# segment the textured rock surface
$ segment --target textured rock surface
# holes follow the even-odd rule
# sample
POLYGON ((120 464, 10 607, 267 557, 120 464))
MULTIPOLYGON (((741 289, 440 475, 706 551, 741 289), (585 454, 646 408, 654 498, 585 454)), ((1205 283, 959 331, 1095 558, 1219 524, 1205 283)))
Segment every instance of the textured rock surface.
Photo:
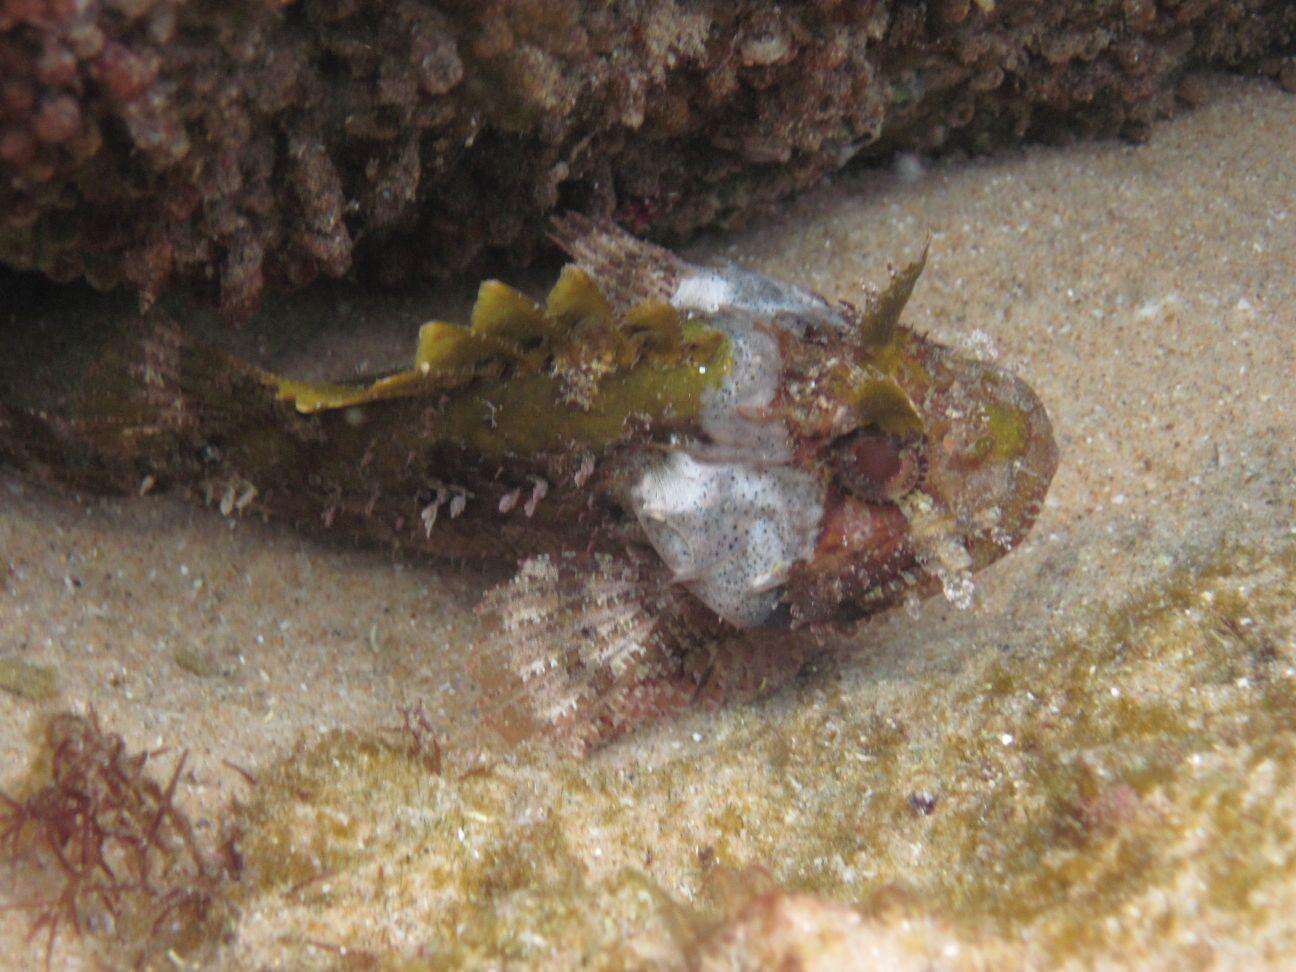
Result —
POLYGON ((844 164, 851 157, 1096 131, 1138 133, 1173 105, 1177 81, 1194 65, 1248 65, 1292 42, 1296 11, 1286 0, 1128 0, 1101 2, 817 0, 794 4, 638 0, 613 6, 566 0, 332 0, 209 2, 194 0, 0 0, 0 261, 65 281, 83 277, 101 288, 121 284, 149 299, 178 282, 209 289, 230 317, 248 314, 267 284, 289 286, 360 267, 389 282, 464 267, 491 249, 524 260, 537 245, 546 212, 566 206, 615 216, 633 229, 669 236, 739 215, 844 164))

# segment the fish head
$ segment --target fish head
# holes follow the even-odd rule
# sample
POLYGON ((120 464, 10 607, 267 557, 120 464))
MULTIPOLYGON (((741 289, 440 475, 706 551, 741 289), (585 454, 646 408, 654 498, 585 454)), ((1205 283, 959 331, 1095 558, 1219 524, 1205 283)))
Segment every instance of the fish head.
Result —
POLYGON ((942 591, 959 607, 970 603, 971 575, 1019 545, 1037 517, 1057 466, 1058 452, 1047 410, 1026 382, 996 364, 965 356, 894 322, 880 331, 866 313, 850 310, 862 319, 854 332, 805 341, 789 352, 788 421, 799 463, 821 483, 823 512, 812 551, 792 568, 782 595, 787 617, 795 624, 851 623, 903 600, 942 591))
POLYGON ((817 295, 739 268, 690 269, 679 276, 671 306, 725 337, 729 364, 722 382, 703 393, 697 438, 681 442, 647 465, 629 493, 629 505, 672 575, 723 619, 739 627, 790 627, 854 622, 909 595, 922 596, 941 589, 958 603, 968 600, 971 574, 1018 544, 1034 520, 1057 462, 1048 415, 1027 385, 997 366, 960 355, 898 324, 902 311, 924 266, 925 254, 858 306, 830 303, 817 295))

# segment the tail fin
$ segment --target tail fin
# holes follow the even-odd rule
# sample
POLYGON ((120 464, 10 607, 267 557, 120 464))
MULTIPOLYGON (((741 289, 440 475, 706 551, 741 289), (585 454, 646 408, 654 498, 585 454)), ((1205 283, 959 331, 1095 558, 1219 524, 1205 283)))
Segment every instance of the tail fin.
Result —
POLYGON ((194 479, 204 466, 204 452, 213 435, 261 419, 274 407, 273 387, 264 373, 194 339, 167 321, 149 320, 89 332, 75 328, 64 334, 19 335, 0 369, 0 458, 44 480, 96 492, 126 492, 160 482, 194 479))

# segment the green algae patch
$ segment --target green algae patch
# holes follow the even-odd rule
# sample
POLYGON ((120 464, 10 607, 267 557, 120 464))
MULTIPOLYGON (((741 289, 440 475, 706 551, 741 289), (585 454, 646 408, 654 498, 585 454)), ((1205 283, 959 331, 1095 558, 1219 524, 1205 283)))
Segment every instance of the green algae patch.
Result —
POLYGON ((362 407, 394 399, 420 399, 437 406, 436 422, 420 436, 454 444, 494 458, 570 448, 605 448, 624 438, 632 418, 665 425, 696 420, 706 391, 719 385, 732 364, 729 341, 721 332, 695 321, 684 321, 668 303, 646 301, 619 314, 586 271, 568 264, 542 306, 498 281, 483 282, 466 328, 435 320, 422 326, 411 366, 360 386, 263 376, 275 389, 275 396, 305 413, 348 410, 354 422, 364 417, 362 407))
MULTIPOLYGON (((641 870, 591 868, 573 848, 562 775, 541 776, 512 765, 453 767, 437 774, 408 747, 337 733, 294 755, 262 777, 254 799, 241 815, 246 872, 243 907, 253 928, 264 922, 277 954, 291 965, 340 952, 394 966, 412 962, 419 968, 584 963, 592 955, 613 950, 646 958, 672 937, 655 885, 641 870)), ((571 792, 588 799, 580 782, 571 778, 571 792)), ((257 952, 237 957, 235 966, 265 954, 257 952)))
POLYGON ((450 749, 439 774, 407 747, 344 733, 326 737, 268 769, 240 817, 246 866, 235 964, 317 964, 340 949, 383 966, 686 967, 693 938, 729 913, 710 891, 715 874, 767 873, 774 886, 849 905, 876 929, 931 921, 960 942, 960 963, 1125 960, 1140 954, 1200 963, 1221 949, 1234 956, 1292 956, 1296 946, 1282 917, 1296 907, 1296 670, 1292 595, 1296 555, 1234 549, 1133 596, 1077 635, 1012 652, 975 652, 962 668, 839 688, 822 683, 796 699, 750 708, 706 729, 715 737, 649 767, 607 756, 579 763, 523 752, 479 765, 450 749))
POLYGON ((1029 438, 1029 425, 1025 414, 1019 409, 1003 404, 991 402, 984 405, 989 419, 989 441, 986 450, 995 461, 1003 461, 1015 458, 1023 454, 1027 446, 1029 438))
POLYGON ((33 702, 41 702, 53 698, 57 693, 57 677, 52 668, 35 664, 20 659, 6 658, 0 660, 0 689, 18 697, 33 702))
POLYGON ((213 678, 222 674, 222 670, 211 654, 186 647, 179 647, 172 654, 172 661, 181 669, 198 678, 207 679, 213 678))
POLYGON ((566 392, 561 382, 547 375, 531 375, 474 389, 474 394, 455 397, 439 414, 445 439, 493 458, 513 453, 526 455, 569 448, 603 449, 623 436, 631 419, 640 416, 657 423, 683 423, 697 419, 705 391, 719 384, 730 365, 728 344, 718 344, 716 352, 671 368, 642 364, 630 371, 605 378, 592 394, 588 408, 574 408, 565 400, 566 392))

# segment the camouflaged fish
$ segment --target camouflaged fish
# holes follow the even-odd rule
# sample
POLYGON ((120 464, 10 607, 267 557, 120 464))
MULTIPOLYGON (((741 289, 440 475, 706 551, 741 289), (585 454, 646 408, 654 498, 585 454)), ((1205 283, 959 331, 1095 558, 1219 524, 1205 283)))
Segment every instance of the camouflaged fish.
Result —
POLYGON ((555 221, 552 237, 572 260, 542 304, 494 280, 482 285, 468 325, 424 324, 411 367, 364 382, 302 382, 263 372, 155 322, 16 367, 26 379, 0 387, 0 455, 75 486, 126 489, 180 486, 231 515, 259 511, 308 526, 448 557, 503 560, 519 565, 516 578, 483 599, 494 640, 469 648, 495 710, 588 746, 681 706, 765 692, 792 676, 826 631, 839 631, 907 597, 940 591, 965 604, 972 574, 1020 543, 1036 516, 1057 464, 1046 410, 1025 383, 991 365, 960 356, 897 323, 926 260, 915 261, 855 308, 736 267, 699 268, 606 224, 570 216, 555 221))

